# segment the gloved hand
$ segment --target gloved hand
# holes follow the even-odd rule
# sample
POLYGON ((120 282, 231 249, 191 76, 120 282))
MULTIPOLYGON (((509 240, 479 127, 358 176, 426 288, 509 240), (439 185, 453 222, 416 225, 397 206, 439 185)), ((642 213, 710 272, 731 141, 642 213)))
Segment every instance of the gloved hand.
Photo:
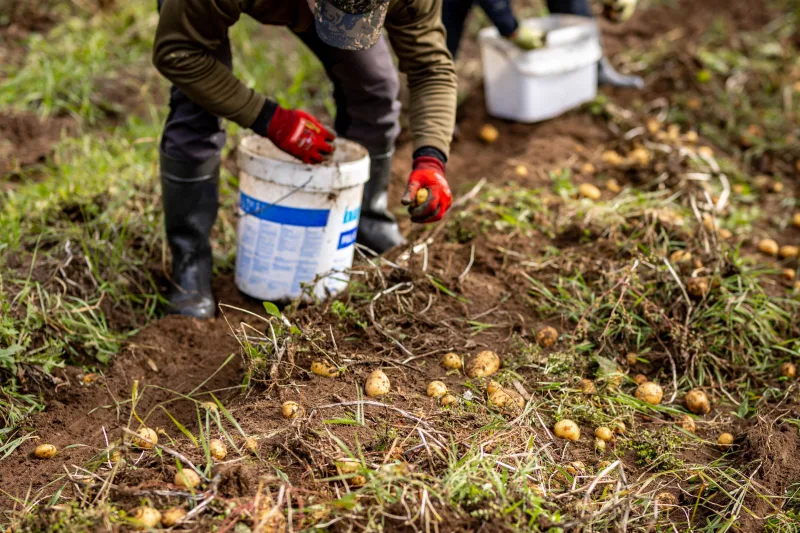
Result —
POLYGON ((545 43, 545 35, 543 32, 524 26, 519 26, 515 32, 507 38, 516 45, 521 49, 526 50, 532 50, 544 47, 545 43))
POLYGON ((306 163, 320 163, 335 150, 331 143, 335 139, 335 135, 327 129, 315 118, 304 111, 287 109, 277 106, 269 122, 266 135, 278 148, 306 163))
POLYGON ((638 0, 603 0, 603 16, 607 19, 613 22, 619 23, 627 21, 632 16, 635 11, 638 0))
POLYGON ((439 159, 429 156, 420 156, 415 159, 412 171, 410 175, 406 191, 402 199, 402 203, 407 206, 413 222, 422 223, 428 223, 441 220, 452 203, 452 195, 448 184, 445 178, 445 165, 439 159))

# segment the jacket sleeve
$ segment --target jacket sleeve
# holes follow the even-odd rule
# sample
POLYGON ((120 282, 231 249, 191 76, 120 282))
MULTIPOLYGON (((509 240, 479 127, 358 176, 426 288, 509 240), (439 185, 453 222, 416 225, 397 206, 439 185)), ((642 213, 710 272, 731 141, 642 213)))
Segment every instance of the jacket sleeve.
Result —
POLYGON ((229 55, 228 28, 238 20, 243 10, 243 0, 164 0, 160 10, 160 16, 153 49, 153 62, 156 69, 191 99, 213 114, 233 121, 244 127, 250 127, 256 119, 266 100, 264 96, 247 87, 234 76, 230 68, 217 58, 229 55))
POLYGON ((448 157, 455 122, 457 81, 453 60, 446 46, 445 31, 441 21, 441 0, 395 0, 391 5, 385 24, 391 44, 399 60, 399 69, 407 75, 410 98, 409 107, 410 123, 414 150, 427 146, 437 148, 448 157))

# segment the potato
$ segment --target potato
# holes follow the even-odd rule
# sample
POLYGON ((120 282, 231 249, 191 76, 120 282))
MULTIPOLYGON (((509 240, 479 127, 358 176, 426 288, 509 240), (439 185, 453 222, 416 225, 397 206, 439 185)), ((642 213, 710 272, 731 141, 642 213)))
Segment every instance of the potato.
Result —
POLYGON ((365 485, 367 481, 365 477, 361 475, 357 475, 347 479, 348 484, 353 487, 361 487, 365 485))
POLYGON ((43 459, 49 459, 55 456, 57 452, 56 446, 49 444, 41 444, 36 447, 34 451, 34 455, 38 458, 43 459))
POLYGON ((246 438, 245 441, 244 445, 245 449, 252 453, 256 452, 259 446, 258 442, 255 438, 251 436, 246 438))
POLYGON ((461 357, 457 354, 452 352, 447 352, 442 358, 442 364, 445 368, 453 370, 460 370, 463 366, 463 362, 461 357))
POLYGON ((559 335, 557 330, 550 326, 546 326, 539 331, 536 336, 537 341, 540 346, 547 348, 552 347, 558 340, 559 335))
POLYGON ((781 365, 781 374, 782 376, 790 379, 795 378, 796 374, 796 365, 790 362, 786 362, 781 365))
POLYGON ((676 264, 681 263, 688 262, 692 259, 692 255, 690 251, 679 249, 681 250, 676 250, 670 254, 670 262, 676 264))
POLYGON ((687 280, 686 285, 687 291, 689 295, 695 298, 702 298, 708 293, 709 287, 708 278, 702 277, 693 277, 688 279, 687 280))
POLYGON ((346 457, 337 460, 335 464, 337 472, 341 475, 353 474, 357 472, 361 466, 361 463, 357 460, 346 457))
POLYGON ((690 144, 692 144, 696 143, 699 139, 698 133, 695 131, 689 130, 684 136, 684 141, 690 144))
POLYGON ((215 403, 210 401, 203 401, 205 402, 201 402, 200 406, 205 409, 211 411, 217 411, 219 406, 215 403))
POLYGON ((606 441, 603 440, 598 438, 594 438, 594 444, 595 450, 601 454, 603 454, 606 450, 607 446, 606 441))
POLYGON ((585 473, 586 469, 586 465, 581 461, 571 461, 565 469, 567 472, 573 475, 585 473))
POLYGON ((678 498, 673 494, 667 491, 659 493, 655 496, 655 501, 664 506, 678 506, 678 498))
POLYGON ((732 434, 726 432, 719 435, 717 442, 720 449, 725 450, 731 447, 734 441, 734 438, 732 434))
POLYGON ((325 361, 316 360, 311 363, 311 372, 317 375, 325 377, 335 377, 339 375, 339 369, 335 366, 325 361))
POLYGON ((500 358, 492 351, 486 350, 479 353, 468 361, 466 365, 466 375, 471 378, 488 377, 492 375, 498 371, 500 367, 500 358))
POLYGON ((141 427, 137 432, 138 438, 134 438, 133 445, 142 449, 152 449, 158 441, 158 435, 155 430, 147 427, 141 427))
POLYGON ((124 458, 122 452, 119 448, 115 448, 109 453, 108 457, 109 461, 114 464, 124 460, 124 458))
POLYGON ((766 255, 773 256, 777 256, 779 249, 777 242, 772 239, 762 239, 758 244, 758 248, 760 252, 766 255))
POLYGON ((443 407, 448 407, 454 405, 458 403, 458 399, 457 397, 453 395, 448 393, 443 397, 441 398, 440 403, 443 407))
POLYGON ((575 441, 579 440, 580 436, 580 430, 576 423, 568 419, 563 419, 555 424, 554 431, 555 436, 561 438, 568 440, 575 441))
POLYGON ((193 489, 201 483, 201 478, 195 471, 188 468, 184 468, 175 474, 173 481, 175 485, 189 489, 193 489))
POLYGON ((634 382, 638 385, 640 385, 648 381, 648 377, 642 374, 637 374, 634 378, 634 382))
POLYGON ((709 413, 711 409, 709 400, 706 394, 702 390, 694 389, 688 392, 685 397, 685 403, 688 410, 695 414, 705 414, 709 413))
POLYGON ((626 432, 626 426, 624 422, 620 421, 613 421, 610 425, 611 429, 613 430, 615 434, 625 434, 626 432))
POLYGON ((592 163, 586 162, 581 166, 580 171, 582 174, 587 175, 592 175, 596 173, 596 169, 594 165, 592 163))
POLYGON ((499 135, 499 131, 493 125, 489 124, 484 124, 481 128, 479 132, 479 138, 487 144, 492 144, 498 139, 499 135))
POLYGON ((387 394, 390 390, 390 382, 388 377, 381 369, 375 369, 369 376, 365 384, 365 391, 368 397, 375 398, 387 394))
POLYGON ((292 419, 300 417, 303 415, 303 410, 301 406, 297 402, 291 401, 287 401, 282 404, 281 409, 282 416, 287 419, 292 419))
POLYGON ((800 212, 794 214, 792 220, 792 224, 796 227, 800 228, 800 212))
POLYGON ((646 167, 650 163, 651 159, 651 154, 643 147, 637 147, 628 154, 627 161, 640 167, 646 167))
POLYGON ((771 185, 771 188, 772 192, 777 193, 781 193, 784 189, 784 185, 783 183, 778 181, 774 181, 771 185))
POLYGON ((490 380, 487 385, 486 387, 486 391, 487 395, 491 395, 492 394, 496 391, 502 389, 502 385, 496 381, 492 380, 490 380))
POLYGON ((96 373, 86 373, 82 378, 82 383, 85 385, 89 385, 98 381, 99 377, 100 376, 96 373))
POLYGON ((595 433, 595 437, 603 441, 607 442, 613 440, 613 433, 610 428, 603 426, 596 428, 595 433))
POLYGON ((222 460, 226 458, 227 452, 227 448, 223 441, 219 439, 213 439, 209 441, 209 451, 212 458, 216 460, 222 460))
POLYGON ((528 176, 529 173, 527 168, 525 165, 519 164, 520 165, 516 165, 514 171, 517 176, 523 177, 528 176))
POLYGON ((591 379, 584 378, 579 381, 579 386, 582 393, 587 395, 596 394, 596 388, 594 383, 591 379))
POLYGON ((609 150, 602 153, 601 160, 605 163, 614 167, 619 167, 625 165, 625 159, 617 152, 613 150, 609 150))
POLYGON ((429 196, 430 191, 426 188, 419 188, 415 196, 415 202, 417 206, 424 204, 427 200, 429 196))
POLYGON ((635 397, 652 405, 656 405, 660 404, 663 396, 663 390, 659 385, 653 382, 645 382, 638 386, 635 392, 635 397))
POLYGON ((628 364, 632 366, 638 363, 638 354, 634 352, 629 352, 626 356, 626 360, 628 364))
POLYGON ((608 191, 613 193, 615 194, 620 192, 621 191, 621 187, 618 182, 617 180, 612 178, 613 179, 608 179, 605 183, 605 187, 608 191))
POLYGON ((717 235, 720 239, 725 240, 730 239, 733 235, 731 231, 725 228, 720 228, 717 233, 717 235))
POLYGON ((406 475, 409 471, 409 467, 407 463, 403 462, 392 462, 380 466, 379 471, 384 474, 398 476, 406 475))
POLYGON ((702 146, 698 148, 697 149, 697 153, 702 156, 706 158, 712 158, 714 154, 713 149, 710 147, 706 146, 702 146))
POLYGON ((793 281, 795 278, 796 273, 794 269, 791 268, 787 268, 782 270, 782 278, 787 281, 793 281))
POLYGON ((492 407, 500 411, 515 412, 524 406, 524 399, 516 393, 506 389, 499 389, 488 395, 488 404, 492 407))
POLYGON ((255 518, 256 526, 254 530, 260 533, 284 533, 286 530, 286 519, 281 509, 276 507, 270 507, 257 512, 255 518))
POLYGON ((152 529, 157 527, 161 521, 162 517, 161 513, 157 509, 146 506, 141 506, 136 509, 131 516, 137 529, 143 530, 146 529, 152 529))
POLYGON ((694 433, 696 432, 696 424, 694 420, 691 416, 687 415, 683 415, 680 420, 679 424, 681 428, 689 432, 694 433))
POLYGON ((601 192, 595 185, 588 183, 584 183, 579 186, 578 191, 579 195, 585 198, 595 201, 601 199, 601 192))
POLYGON ((172 507, 164 512, 161 517, 161 522, 162 526, 167 527, 172 527, 176 525, 184 518, 187 513, 183 508, 179 507, 172 507))
POLYGON ((447 394, 447 388, 446 384, 440 381, 433 381, 428 384, 427 389, 427 396, 433 398, 441 398, 447 394))
POLYGON ((785 245, 780 247, 778 253, 780 257, 786 259, 793 258, 797 257, 800 250, 797 246, 789 245, 785 245))

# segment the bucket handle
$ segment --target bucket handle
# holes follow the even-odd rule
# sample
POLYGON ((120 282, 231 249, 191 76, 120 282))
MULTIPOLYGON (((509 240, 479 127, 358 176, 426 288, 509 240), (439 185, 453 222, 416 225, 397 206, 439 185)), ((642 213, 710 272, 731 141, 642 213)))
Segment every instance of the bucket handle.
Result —
POLYGON ((263 213, 267 211, 271 208, 280 204, 284 200, 288 198, 298 191, 302 189, 311 182, 314 176, 312 175, 303 183, 290 191, 276 201, 254 211, 248 212, 242 212, 243 215, 252 216, 256 216, 263 213))

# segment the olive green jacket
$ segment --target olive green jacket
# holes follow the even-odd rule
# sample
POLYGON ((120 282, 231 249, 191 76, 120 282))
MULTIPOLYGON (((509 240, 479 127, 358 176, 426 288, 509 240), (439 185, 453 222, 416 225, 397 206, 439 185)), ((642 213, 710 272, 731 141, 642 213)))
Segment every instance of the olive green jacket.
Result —
MULTIPOLYGON (((227 31, 244 13, 264 24, 288 26, 298 32, 308 31, 315 24, 306 0, 164 0, 154 43, 153 62, 157 69, 191 99, 215 115, 229 119, 244 127, 250 127, 256 119, 266 100, 265 96, 247 87, 226 67, 215 59, 210 52, 227 44, 227 31)), ((453 61, 446 47, 444 30, 441 20, 441 0, 390 0, 385 25, 389 39, 399 60, 399 69, 407 75, 410 97, 409 110, 414 149, 430 145, 448 155, 454 125, 456 101, 456 76, 453 61)))

